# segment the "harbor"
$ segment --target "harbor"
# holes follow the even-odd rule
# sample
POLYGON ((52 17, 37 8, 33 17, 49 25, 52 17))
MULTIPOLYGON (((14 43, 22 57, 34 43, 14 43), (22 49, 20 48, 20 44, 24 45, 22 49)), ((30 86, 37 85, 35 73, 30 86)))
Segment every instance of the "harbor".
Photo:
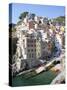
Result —
POLYGON ((34 85, 44 85, 45 84, 46 85, 51 83, 53 79, 57 76, 57 73, 54 72, 50 70, 49 71, 43 72, 33 77, 29 78, 24 77, 23 79, 22 75, 18 76, 14 78, 13 79, 13 84, 12 82, 13 86, 19 86, 23 85, 21 86, 34 85))
MULTIPOLYGON (((15 86, 19 86, 24 85, 22 86, 33 85, 42 85, 40 84, 44 85, 45 83, 45 85, 49 84, 53 84, 53 83, 56 79, 55 78, 58 76, 61 70, 62 69, 58 70, 59 69, 59 66, 57 70, 57 67, 56 69, 54 68, 56 65, 60 65, 58 64, 55 64, 54 66, 54 62, 57 61, 61 60, 63 58, 64 60, 64 55, 60 55, 60 57, 58 58, 53 59, 50 63, 49 61, 48 64, 44 65, 39 66, 41 67, 30 69, 31 70, 27 70, 18 74, 17 76, 13 78, 13 85, 15 86), (55 69, 53 71, 52 67, 53 68, 55 69), (54 78, 55 80, 53 81, 54 78)), ((62 63, 60 63, 61 66, 62 63)), ((64 78, 64 77, 63 76, 63 78, 64 78)))

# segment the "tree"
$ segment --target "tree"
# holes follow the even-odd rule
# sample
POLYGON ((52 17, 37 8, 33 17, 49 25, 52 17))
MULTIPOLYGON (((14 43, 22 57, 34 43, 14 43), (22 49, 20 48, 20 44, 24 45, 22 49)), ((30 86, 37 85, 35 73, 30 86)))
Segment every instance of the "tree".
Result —
POLYGON ((60 16, 56 18, 52 21, 57 22, 61 24, 64 24, 65 26, 65 16, 60 16))
POLYGON ((31 16, 34 21, 35 14, 33 13, 32 12, 31 16))
POLYGON ((27 16, 25 15, 28 15, 29 11, 28 13, 27 11, 22 13, 21 14, 19 17, 19 19, 23 19, 27 16))

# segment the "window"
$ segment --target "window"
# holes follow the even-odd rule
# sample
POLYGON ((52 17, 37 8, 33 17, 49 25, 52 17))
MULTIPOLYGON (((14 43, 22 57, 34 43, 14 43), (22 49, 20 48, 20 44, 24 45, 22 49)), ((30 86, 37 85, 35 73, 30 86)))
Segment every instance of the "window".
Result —
POLYGON ((32 59, 34 55, 32 53, 32 59))
POLYGON ((30 52, 30 49, 28 49, 28 52, 30 52))
POLYGON ((33 45, 30 46, 33 47, 33 45))
POLYGON ((28 46, 29 47, 30 47, 29 43, 28 46))
POLYGON ((30 40, 31 43, 33 43, 33 40, 30 40))
POLYGON ((34 54, 32 53, 33 54, 29 53, 28 56, 28 58, 34 58, 34 54))
POLYGON ((31 52, 33 52, 33 49, 31 49, 31 52))
POLYGON ((34 44, 34 47, 36 47, 36 44, 34 44))
POLYGON ((29 42, 29 39, 27 39, 27 42, 29 42))
POLYGON ((29 54, 29 58, 31 58, 31 54, 29 54))
POLYGON ((24 42, 25 42, 24 38, 23 41, 24 42))

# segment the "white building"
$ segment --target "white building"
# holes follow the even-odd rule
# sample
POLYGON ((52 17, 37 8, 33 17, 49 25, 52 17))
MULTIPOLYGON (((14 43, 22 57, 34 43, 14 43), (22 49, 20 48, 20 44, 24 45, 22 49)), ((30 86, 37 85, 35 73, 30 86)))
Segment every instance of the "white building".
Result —
MULTIPOLYGON (((24 60, 26 60, 28 62, 29 66, 30 67, 34 66, 36 62, 36 60, 38 60, 41 56, 42 52, 41 54, 42 51, 41 48, 42 50, 41 45, 41 41, 45 41, 45 40, 49 41, 45 38, 47 38, 47 33, 46 33, 42 30, 40 29, 43 28, 38 26, 40 25, 38 25, 39 23, 40 17, 35 16, 35 19, 33 20, 28 20, 28 17, 24 18, 24 20, 20 23, 22 24, 18 25, 16 29, 17 29, 17 39, 18 37, 17 46, 17 53, 18 57, 16 61, 17 65, 17 70, 20 70, 21 66, 20 68, 21 65, 22 60, 24 60), (41 37, 39 36, 37 31, 38 31, 41 33, 41 37), (22 58, 22 59, 21 61, 21 56, 22 58), (39 27, 39 30, 38 29, 39 27)), ((41 26, 42 26, 43 22, 43 18, 41 18, 41 22, 42 22, 41 26)))
MULTIPOLYGON (((36 60, 38 60, 39 57, 41 56, 41 39, 40 38, 38 38, 37 33, 34 30, 31 29, 32 31, 28 31, 26 32, 22 30, 21 31, 19 30, 19 31, 17 30, 17 33, 18 35, 17 36, 18 36, 18 41, 17 41, 17 53, 18 53, 18 57, 21 57, 22 56, 22 58, 24 60, 24 59, 27 60, 28 64, 29 64, 29 67, 32 67, 32 64, 34 66, 34 64, 35 64, 36 60), (32 63, 33 63, 33 64, 32 63)), ((20 70, 21 59, 19 59, 19 58, 17 59, 17 66, 19 71, 20 70)))

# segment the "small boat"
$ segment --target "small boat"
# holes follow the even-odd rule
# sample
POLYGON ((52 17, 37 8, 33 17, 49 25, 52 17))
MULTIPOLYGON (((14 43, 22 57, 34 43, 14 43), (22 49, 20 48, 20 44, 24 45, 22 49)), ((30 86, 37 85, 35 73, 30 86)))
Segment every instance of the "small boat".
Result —
POLYGON ((36 73, 38 74, 43 71, 46 70, 44 65, 41 66, 36 69, 35 70, 36 73))

